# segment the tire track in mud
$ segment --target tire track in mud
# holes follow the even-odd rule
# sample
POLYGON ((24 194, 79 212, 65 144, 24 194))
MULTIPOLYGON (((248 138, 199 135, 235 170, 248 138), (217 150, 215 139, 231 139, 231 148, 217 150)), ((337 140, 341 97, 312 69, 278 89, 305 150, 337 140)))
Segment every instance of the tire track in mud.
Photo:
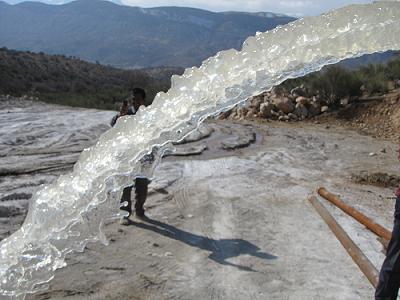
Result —
POLYGON ((180 284, 175 292, 181 295, 180 299, 265 299, 262 295, 263 285, 270 285, 269 280, 270 276, 265 273, 267 266, 262 260, 261 256, 254 255, 258 250, 261 255, 263 251, 246 239, 248 239, 262 245, 257 232, 252 228, 242 228, 242 226, 250 226, 248 218, 262 218, 266 216, 263 210, 267 208, 261 203, 254 205, 250 199, 235 196, 235 188, 225 191, 225 184, 223 179, 226 175, 235 177, 231 184, 240 184, 240 188, 250 191, 252 179, 242 182, 242 172, 258 174, 264 167, 253 165, 255 160, 227 157, 213 160, 205 166, 202 162, 185 162, 185 171, 182 176, 187 187, 183 193, 182 180, 179 184, 178 198, 184 197, 186 206, 182 211, 186 216, 186 213, 196 211, 196 216, 185 223, 184 228, 191 228, 187 230, 202 237, 204 245, 193 251, 183 251, 182 276, 188 280, 180 284), (268 281, 261 284, 262 278, 268 281), (256 265, 262 262, 262 266, 256 265))
MULTIPOLYGON (((259 289, 248 279, 248 272, 239 269, 236 267, 222 265, 214 271, 213 278, 219 283, 217 287, 218 294, 215 299, 251 299, 251 291, 259 289), (245 283, 246 289, 242 289, 244 283, 245 283)), ((234 203, 231 198, 219 198, 222 200, 217 202, 217 212, 214 216, 212 226, 214 234, 219 237, 224 238, 233 239, 241 237, 237 225, 240 220, 240 216, 236 212, 238 208, 234 207, 234 203)), ((241 245, 236 245, 232 243, 229 248, 223 247, 219 248, 217 251, 223 255, 229 255, 230 252, 233 253, 231 259, 226 259, 228 263, 233 263, 238 266, 244 265, 240 256, 241 250, 241 245), (239 252, 239 256, 235 254, 239 252)), ((220 246, 224 246, 222 242, 220 246)))
MULTIPOLYGON (((188 240, 184 241, 190 245, 192 242, 194 247, 190 249, 183 246, 178 259, 174 261, 179 265, 175 267, 180 269, 180 272, 173 277, 179 280, 174 287, 175 292, 173 295, 169 295, 168 299, 188 299, 188 294, 193 298, 193 294, 199 287, 195 279, 199 277, 198 272, 200 268, 204 257, 201 250, 196 248, 196 243, 202 243, 202 241, 188 240)), ((187 216, 187 211, 197 207, 197 203, 193 201, 195 197, 191 196, 196 193, 196 189, 191 187, 187 177, 183 175, 182 181, 179 184, 179 188, 174 197, 178 209, 181 216, 187 216)), ((191 234, 194 234, 194 239, 197 232, 199 236, 203 236, 203 231, 204 223, 199 223, 192 219, 189 219, 191 223, 194 222, 197 229, 196 231, 191 229, 186 229, 190 236, 186 239, 191 239, 191 234)), ((192 228, 193 228, 193 224, 187 224, 192 228)), ((186 167, 185 165, 185 171, 188 171, 186 167)), ((200 283, 202 286, 203 282, 200 283)))
POLYGON ((187 206, 189 192, 187 187, 183 187, 173 194, 173 198, 176 204, 181 215, 184 215, 184 211, 187 206))
POLYGON ((202 167, 198 165, 185 166, 185 170, 192 172, 191 178, 185 177, 185 182, 191 186, 179 189, 174 197, 181 214, 186 215, 187 210, 200 210, 201 216, 190 222, 194 232, 202 238, 201 243, 195 251, 183 251, 182 277, 187 278, 187 282, 181 282, 182 286, 177 289, 183 296, 178 298, 185 299, 202 297, 206 299, 238 299, 238 293, 247 298, 248 294, 236 288, 242 286, 244 281, 249 288, 249 292, 257 287, 252 288, 253 283, 245 279, 246 272, 239 270, 234 266, 229 265, 230 261, 224 261, 224 255, 228 252, 232 252, 231 256, 234 257, 234 265, 241 265, 241 259, 235 253, 241 253, 240 249, 236 249, 237 245, 225 241, 236 238, 240 238, 236 227, 237 217, 234 205, 231 198, 216 197, 210 184, 206 178, 210 176, 221 176, 221 170, 226 170, 227 167, 232 167, 229 162, 229 158, 216 160, 205 170, 198 170, 202 167))

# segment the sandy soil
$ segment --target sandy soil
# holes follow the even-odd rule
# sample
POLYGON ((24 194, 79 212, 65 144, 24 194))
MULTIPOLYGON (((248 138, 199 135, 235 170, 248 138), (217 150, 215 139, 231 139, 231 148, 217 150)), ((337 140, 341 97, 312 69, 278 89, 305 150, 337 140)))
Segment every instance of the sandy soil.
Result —
MULTIPOLYGON (((307 200, 317 187, 323 185, 349 203, 387 227, 391 227, 394 200, 392 189, 352 183, 351 174, 364 171, 397 174, 399 166, 395 155, 396 145, 334 126, 303 124, 283 124, 271 123, 262 125, 253 124, 249 125, 256 134, 257 142, 245 148, 223 151, 214 144, 222 142, 218 136, 223 130, 199 141, 208 148, 199 155, 184 157, 167 157, 157 168, 147 204, 148 222, 132 219, 131 226, 123 226, 116 222, 107 225, 105 229, 111 245, 89 244, 84 253, 70 254, 67 268, 58 270, 47 291, 31 296, 27 299, 268 299, 373 299, 373 289, 343 248, 307 200)), ((336 209, 323 202, 355 241, 378 268, 383 260, 382 247, 373 234, 336 209)), ((224 128, 238 125, 216 122, 214 126, 224 128)))

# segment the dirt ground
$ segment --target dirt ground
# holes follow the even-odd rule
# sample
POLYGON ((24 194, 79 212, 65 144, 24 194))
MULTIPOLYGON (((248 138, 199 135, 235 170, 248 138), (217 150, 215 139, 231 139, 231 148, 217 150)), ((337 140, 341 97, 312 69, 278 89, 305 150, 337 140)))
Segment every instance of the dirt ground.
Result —
MULTIPOLYGON (((400 144, 400 89, 395 89, 385 95, 360 99, 337 112, 332 113, 329 115, 322 115, 316 118, 317 122, 322 124, 332 124, 356 130, 361 134, 365 135, 369 135, 377 138, 390 140, 396 143, 400 144)), ((316 120, 311 120, 312 122, 316 120)))
MULTIPOLYGON (((323 124, 250 123, 246 128, 251 128, 256 134, 256 142, 245 148, 222 151, 213 145, 221 140, 216 132, 193 145, 205 144, 207 148, 201 155, 165 158, 156 170, 146 205, 148 221, 139 221, 134 218, 128 227, 115 222, 108 224, 105 229, 110 242, 108 246, 90 243, 83 253, 73 253, 68 258, 66 268, 58 270, 47 291, 28 296, 27 299, 286 299, 373 299, 373 288, 307 200, 317 187, 322 186, 339 195, 344 200, 386 227, 391 228, 394 203, 393 189, 356 183, 351 180, 351 175, 363 172, 398 174, 399 166, 396 156, 397 147, 394 143, 359 134, 346 128, 323 124)), ((378 269, 383 259, 382 247, 374 235, 335 208, 323 202, 378 269)), ((227 122, 216 121, 215 126, 227 127, 227 122)))

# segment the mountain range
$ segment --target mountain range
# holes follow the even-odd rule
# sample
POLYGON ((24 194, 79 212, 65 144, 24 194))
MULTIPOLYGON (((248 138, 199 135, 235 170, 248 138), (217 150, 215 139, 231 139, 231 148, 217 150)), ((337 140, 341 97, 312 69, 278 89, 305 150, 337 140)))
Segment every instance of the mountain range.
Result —
POLYGON ((199 64, 205 59, 221 50, 232 48, 239 49, 245 39, 259 31, 265 31, 295 20, 291 17, 267 12, 257 13, 225 12, 218 13, 194 8, 176 7, 143 8, 119 5, 112 2, 96 0, 79 0, 59 5, 53 5, 37 2, 24 2, 13 5, 0 1, 0 47, 72 56, 89 61, 125 68, 134 68, 164 66, 173 66, 186 67, 199 64))

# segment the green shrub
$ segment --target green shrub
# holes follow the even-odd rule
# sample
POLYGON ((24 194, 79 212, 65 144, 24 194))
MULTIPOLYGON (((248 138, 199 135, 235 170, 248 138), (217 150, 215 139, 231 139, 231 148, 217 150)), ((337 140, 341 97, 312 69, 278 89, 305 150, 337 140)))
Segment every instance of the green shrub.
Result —
POLYGON ((388 90, 388 80, 400 80, 400 56, 398 56, 384 65, 379 64, 363 66, 356 70, 348 70, 336 65, 327 67, 320 71, 305 76, 301 78, 291 79, 282 83, 282 87, 289 91, 294 88, 303 85, 308 96, 319 95, 329 104, 338 105, 341 98, 359 96, 361 92, 361 86, 365 86, 365 90, 369 95, 386 93, 388 90))
POLYGON ((387 66, 387 77, 391 80, 400 80, 400 57, 396 59, 389 62, 387 66))
POLYGON ((327 104, 339 105, 341 99, 347 96, 356 96, 360 94, 360 88, 363 84, 356 74, 348 71, 341 67, 337 66, 330 66, 324 71, 320 72, 320 75, 311 77, 309 84, 310 90, 326 99, 327 104))
POLYGON ((362 81, 366 91, 368 94, 372 94, 383 93, 387 92, 387 81, 389 80, 387 72, 387 66, 382 65, 378 64, 379 65, 374 65, 370 64, 370 65, 362 67, 357 71, 362 81))

